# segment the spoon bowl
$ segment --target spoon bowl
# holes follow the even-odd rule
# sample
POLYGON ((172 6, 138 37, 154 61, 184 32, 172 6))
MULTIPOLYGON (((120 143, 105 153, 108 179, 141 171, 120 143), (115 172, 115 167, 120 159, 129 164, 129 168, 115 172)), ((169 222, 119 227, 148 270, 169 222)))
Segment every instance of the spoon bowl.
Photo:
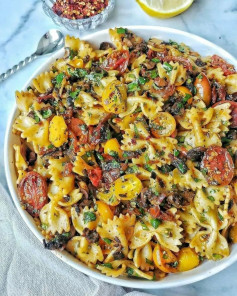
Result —
POLYGON ((60 49, 64 46, 64 36, 60 31, 55 29, 52 29, 50 30, 42 36, 38 44, 37 49, 35 53, 36 55, 41 56, 43 55, 52 53, 60 49))

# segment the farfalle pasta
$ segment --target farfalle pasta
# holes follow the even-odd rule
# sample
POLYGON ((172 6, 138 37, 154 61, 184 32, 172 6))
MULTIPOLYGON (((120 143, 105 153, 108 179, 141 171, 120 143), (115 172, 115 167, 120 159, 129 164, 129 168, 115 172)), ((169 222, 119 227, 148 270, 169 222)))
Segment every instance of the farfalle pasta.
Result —
POLYGON ((34 219, 45 238, 43 246, 47 249, 65 249, 84 264, 110 277, 126 276, 151 280, 160 280, 170 273, 186 271, 198 266, 204 259, 218 260, 229 255, 230 251, 229 241, 237 242, 237 188, 236 175, 237 129, 236 74, 234 68, 218 56, 202 57, 184 44, 152 38, 147 41, 124 28, 109 29, 113 44, 104 41, 98 49, 75 37, 65 36, 65 55, 54 62, 47 71, 34 78, 26 91, 16 91, 16 101, 19 111, 12 130, 21 139, 14 148, 19 198, 24 208, 34 219))

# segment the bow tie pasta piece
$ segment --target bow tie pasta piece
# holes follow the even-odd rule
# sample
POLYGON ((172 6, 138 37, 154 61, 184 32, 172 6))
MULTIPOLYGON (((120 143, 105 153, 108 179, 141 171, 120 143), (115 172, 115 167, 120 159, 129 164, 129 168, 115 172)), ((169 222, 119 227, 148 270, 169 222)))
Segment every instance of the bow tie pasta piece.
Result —
POLYGON ((46 72, 39 74, 37 77, 32 80, 32 85, 39 93, 44 94, 49 91, 53 89, 53 85, 52 80, 57 74, 52 72, 46 72))
POLYGON ((150 223, 151 222, 146 222, 146 224, 143 220, 143 222, 137 222, 135 226, 134 233, 130 245, 130 249, 135 249, 140 248, 144 246, 150 241, 153 236, 155 236, 160 244, 165 247, 175 252, 179 252, 179 247, 177 246, 181 245, 180 239, 183 237, 181 233, 182 232, 182 228, 174 221, 162 221, 162 222, 157 229, 153 228, 150 223))
POLYGON ((99 102, 91 95, 83 91, 80 91, 80 92, 77 98, 75 99, 74 104, 75 107, 79 107, 84 108, 93 107, 93 106, 98 104, 99 102))
POLYGON ((66 249, 80 260, 85 263, 88 264, 96 264, 97 261, 103 261, 104 257, 101 249, 100 246, 95 243, 89 244, 89 243, 85 237, 79 236, 75 236, 66 244, 66 249))
POLYGON ((226 83, 225 82, 226 77, 225 77, 223 72, 221 68, 217 68, 209 67, 207 70, 207 75, 208 79, 215 80, 222 84, 226 83))
POLYGON ((28 166, 26 162, 21 153, 20 149, 20 145, 13 145, 13 147, 15 151, 15 166, 16 164, 18 178, 17 179, 17 184, 19 184, 21 180, 26 174, 26 170, 28 166))
POLYGON ((228 75, 225 80, 225 84, 227 85, 227 91, 229 94, 233 94, 233 93, 237 92, 237 74, 230 74, 232 75, 228 75))
POLYGON ((115 277, 117 277, 121 275, 125 274, 126 270, 126 266, 125 262, 127 262, 124 260, 116 260, 111 262, 102 264, 101 265, 99 264, 96 265, 96 268, 108 276, 115 277))
POLYGON ((171 61, 171 62, 168 63, 166 62, 162 64, 160 63, 157 64, 158 72, 160 78, 164 78, 168 79, 171 85, 174 84, 177 86, 182 85, 187 78, 187 75, 186 70, 183 65, 178 63, 178 62, 175 63, 171 61))
POLYGON ((130 46, 134 46, 140 44, 141 44, 145 41, 143 39, 127 29, 121 28, 117 28, 113 29, 109 29, 109 32, 110 38, 113 43, 116 47, 118 49, 129 49, 130 46), (127 36, 127 35, 128 34, 129 36, 129 40, 127 36))
POLYGON ((80 191, 79 189, 73 189, 66 197, 65 201, 59 201, 58 204, 63 207, 67 207, 71 206, 75 204, 80 200, 82 199, 83 195, 80 191))
POLYGON ((127 107, 125 112, 119 114, 119 117, 123 118, 124 117, 132 113, 139 107, 140 107, 143 113, 146 117, 150 119, 154 119, 158 111, 159 112, 160 112, 163 105, 162 99, 157 100, 153 100, 149 98, 141 96, 129 96, 127 99, 127 107))
POLYGON ((67 35, 65 38, 65 48, 68 48, 74 52, 76 56, 83 59, 87 56, 91 57, 89 58, 94 58, 95 54, 94 50, 90 45, 88 42, 80 40, 81 39, 77 38, 67 35))
POLYGON ((64 210, 59 207, 58 207, 54 204, 56 203, 50 202, 43 207, 40 212, 40 220, 42 224, 47 225, 46 232, 46 233, 50 233, 54 234, 58 232, 60 234, 63 232, 69 232, 70 230, 70 225, 69 218, 67 214, 64 210))
POLYGON ((71 217, 73 225, 77 232, 82 235, 84 229, 87 228, 91 230, 95 229, 97 225, 98 221, 97 217, 93 209, 89 209, 88 207, 83 208, 78 214, 76 207, 71 207, 71 217))
POLYGON ((16 99, 16 103, 18 108, 22 113, 27 114, 30 110, 30 108, 33 103, 36 99, 36 97, 33 91, 31 90, 25 92, 23 91, 20 92, 18 91, 15 92, 16 99))
POLYGON ((153 256, 153 251, 151 243, 150 242, 145 245, 145 246, 141 248, 137 248, 134 253, 133 261, 136 267, 142 269, 140 270, 147 271, 152 270, 154 269, 153 256))
POLYGON ((201 226, 197 224, 197 221, 190 211, 190 207, 189 207, 183 211, 180 211, 178 212, 179 218, 182 223, 181 225, 184 231, 184 234, 183 232, 185 242, 190 243, 193 238, 197 232, 198 232, 201 227, 201 226))
POLYGON ((206 187, 209 185, 208 184, 205 178, 201 172, 197 169, 194 166, 192 162, 188 160, 186 164, 187 164, 188 170, 185 174, 181 174, 177 168, 173 171, 173 178, 174 184, 178 184, 181 187, 185 188, 189 188, 193 190, 201 189, 202 187, 206 187))
POLYGON ((58 159, 50 159, 49 161, 49 165, 48 169, 51 176, 50 180, 53 182, 49 185, 48 197, 49 196, 51 200, 57 201, 63 201, 62 198, 70 193, 74 188, 74 182, 75 178, 73 174, 66 176, 65 177, 64 172, 68 162, 68 159, 65 157, 58 159))
POLYGON ((190 243, 190 247, 195 248, 195 252, 200 252, 202 256, 206 256, 209 259, 216 260, 229 255, 229 248, 227 240, 218 232, 223 226, 222 222, 221 225, 218 218, 218 210, 210 210, 207 212, 198 213, 194 208, 191 211, 192 215, 196 218, 198 224, 202 226, 207 230, 199 231, 195 236, 190 243))
POLYGON ((13 129, 21 132, 21 137, 27 139, 27 142, 32 142, 34 149, 35 152, 38 153, 40 148, 43 147, 48 147, 50 144, 49 139, 48 141, 49 135, 49 122, 47 121, 39 122, 42 124, 36 123, 35 119, 32 118, 27 116, 20 115, 15 121, 13 127, 13 129))
POLYGON ((221 104, 214 107, 214 114, 211 120, 205 127, 206 128, 215 133, 225 132, 229 131, 230 120, 231 118, 231 107, 230 103, 223 103, 225 104, 221 104))
POLYGON ((94 105, 93 107, 89 108, 83 108, 82 110, 81 119, 85 122, 87 126, 92 125, 98 125, 101 120, 108 114, 104 109, 102 106, 98 105, 94 105))
MULTIPOLYGON (((214 109, 212 108, 211 108, 206 109, 208 110, 198 109, 197 108, 198 116, 200 119, 202 127, 203 127, 210 122, 212 118, 214 113, 214 109)), ((186 130, 192 130, 193 128, 193 126, 188 115, 190 111, 190 110, 185 109, 184 113, 181 117, 180 115, 175 116, 175 118, 182 127, 186 130)))
POLYGON ((135 224, 136 220, 136 216, 134 214, 130 215, 128 214, 124 215, 120 214, 119 219, 121 222, 123 226, 125 232, 125 236, 126 236, 128 242, 130 241, 133 235, 134 231, 135 224))
MULTIPOLYGON (((122 254, 123 252, 124 256, 127 256, 128 252, 128 243, 125 231, 125 228, 122 222, 119 218, 115 216, 113 220, 108 219, 107 223, 102 223, 101 228, 99 225, 96 229, 102 239, 106 239, 106 238, 113 241, 117 237, 122 247, 122 254)), ((128 228, 127 226, 127 230, 128 232, 128 228)))

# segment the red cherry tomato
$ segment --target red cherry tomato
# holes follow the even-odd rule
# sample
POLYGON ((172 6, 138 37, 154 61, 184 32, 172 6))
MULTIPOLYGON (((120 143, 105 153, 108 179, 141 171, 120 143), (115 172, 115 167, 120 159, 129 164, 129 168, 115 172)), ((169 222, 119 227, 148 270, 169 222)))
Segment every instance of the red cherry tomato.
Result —
POLYGON ((23 203, 30 215, 34 217, 38 217, 40 211, 44 205, 48 202, 47 191, 47 184, 45 180, 39 173, 32 171, 26 174, 26 175, 21 181, 18 187, 19 196, 22 203, 23 203))
POLYGON ((230 127, 235 128, 237 128, 237 102, 226 100, 227 101, 222 101, 218 102, 212 106, 213 108, 218 105, 226 103, 230 103, 231 104, 230 109, 231 107, 231 117, 232 115, 231 123, 230 127))
POLYGON ((201 167, 202 168, 206 170, 208 183, 212 185, 228 185, 231 181, 234 176, 234 166, 233 161, 227 149, 218 146, 214 146, 214 145, 209 147, 206 151, 202 160, 201 167))
POLYGON ((207 107, 208 106, 210 105, 211 97, 211 86, 209 81, 207 77, 204 73, 200 73, 196 78, 194 84, 194 85, 196 88, 197 92, 197 96, 198 96, 203 100, 207 107))
POLYGON ((87 127, 83 121, 81 119, 72 117, 70 122, 68 126, 71 131, 79 138, 79 144, 84 144, 88 142, 88 131, 87 127))
POLYGON ((73 164, 69 162, 65 164, 64 169, 63 176, 67 177, 72 175, 73 164))
POLYGON ((220 67, 222 70, 224 74, 224 75, 228 75, 236 73, 236 72, 233 65, 229 64, 223 59, 217 55, 213 55, 211 58, 211 65, 214 67, 220 67))
POLYGON ((96 168, 89 170, 88 171, 88 176, 92 184, 96 187, 98 187, 100 182, 102 178, 102 171, 100 167, 96 167, 96 168))
POLYGON ((110 54, 108 56, 106 60, 102 63, 101 68, 107 71, 112 70, 117 70, 121 73, 124 73, 127 68, 129 59, 129 51, 127 50, 118 50, 114 51, 110 54))

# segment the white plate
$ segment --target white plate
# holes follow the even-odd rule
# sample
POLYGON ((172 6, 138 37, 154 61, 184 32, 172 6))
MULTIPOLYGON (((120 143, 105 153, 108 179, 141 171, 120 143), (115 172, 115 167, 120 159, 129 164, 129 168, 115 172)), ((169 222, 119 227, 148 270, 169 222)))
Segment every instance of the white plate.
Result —
MULTIPOLYGON (((212 261, 206 261, 198 267, 190 271, 182 273, 172 274, 160 281, 150 281, 139 279, 125 278, 116 278, 108 277, 95 270, 88 267, 66 252, 52 251, 59 258, 74 268, 88 275, 98 279, 112 284, 135 288, 152 289, 156 289, 181 286, 199 281, 217 273, 229 266, 237 260, 237 244, 232 247, 230 256, 222 260, 216 262, 212 261)), ((232 64, 237 68, 237 62, 233 56, 221 48, 206 40, 195 35, 181 31, 169 28, 154 26, 129 26, 128 28, 146 39, 154 37, 167 41, 171 39, 178 42, 183 42, 202 55, 206 56, 216 54, 222 57, 232 64)), ((15 104, 12 114, 9 119, 6 133, 4 150, 5 170, 7 181, 11 195, 17 209, 29 228, 40 241, 42 243, 43 237, 39 230, 35 225, 31 216, 21 208, 16 189, 16 173, 13 158, 14 153, 13 148, 13 144, 19 143, 19 138, 11 133, 13 123, 18 113, 17 109, 15 104)), ((97 47, 103 41, 110 41, 108 30, 103 30, 83 38, 97 47)), ((49 60, 40 67, 26 83, 24 88, 25 90, 34 77, 42 72, 47 70, 49 66, 55 59, 63 56, 64 51, 63 49, 58 52, 49 58, 49 60)), ((48 250, 45 250, 46 257, 48 250)))

